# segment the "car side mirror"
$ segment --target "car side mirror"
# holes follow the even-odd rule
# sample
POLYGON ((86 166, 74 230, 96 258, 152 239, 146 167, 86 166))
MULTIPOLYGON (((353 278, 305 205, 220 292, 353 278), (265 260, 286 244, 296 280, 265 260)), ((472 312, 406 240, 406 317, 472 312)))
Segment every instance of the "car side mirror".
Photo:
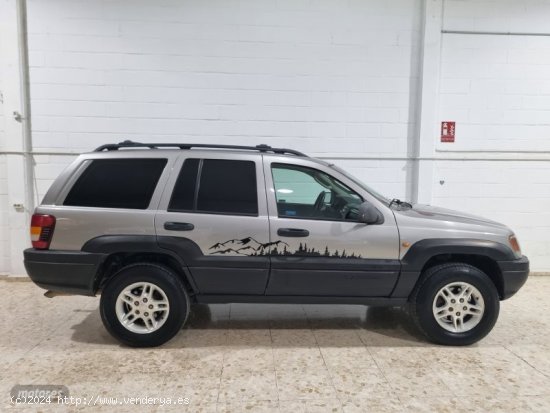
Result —
POLYGON ((371 203, 365 201, 359 205, 358 210, 358 222, 371 225, 382 224, 384 220, 383 216, 378 209, 374 207, 371 203))

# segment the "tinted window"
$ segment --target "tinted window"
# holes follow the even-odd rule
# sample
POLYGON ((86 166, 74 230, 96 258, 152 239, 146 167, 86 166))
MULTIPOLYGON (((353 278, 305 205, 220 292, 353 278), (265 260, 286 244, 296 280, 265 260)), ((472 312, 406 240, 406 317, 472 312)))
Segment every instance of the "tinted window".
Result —
POLYGON ((197 210, 205 212, 231 213, 244 214, 258 214, 257 189, 255 163, 251 161, 211 160, 203 160, 197 203, 197 210))
POLYGON ((157 183, 166 164, 167 159, 102 159, 92 161, 75 183, 65 200, 64 205, 75 206, 113 208, 146 209, 149 204, 157 183))
POLYGON ((279 164, 272 164, 272 174, 279 217, 284 217, 335 220, 357 220, 358 206, 362 203, 362 198, 352 190, 330 175, 315 169, 293 165, 279 164))
POLYGON ((184 163, 176 182, 168 210, 171 211, 190 211, 194 209, 194 200, 198 168, 200 160, 198 159, 187 159, 184 163))
POLYGON ((243 214, 257 215, 258 211, 256 173, 255 163, 251 161, 217 160, 207 159, 202 160, 190 159, 185 161, 176 183, 169 206, 169 211, 192 211, 212 213, 243 214), (196 191, 196 183, 198 174, 199 185, 196 191))

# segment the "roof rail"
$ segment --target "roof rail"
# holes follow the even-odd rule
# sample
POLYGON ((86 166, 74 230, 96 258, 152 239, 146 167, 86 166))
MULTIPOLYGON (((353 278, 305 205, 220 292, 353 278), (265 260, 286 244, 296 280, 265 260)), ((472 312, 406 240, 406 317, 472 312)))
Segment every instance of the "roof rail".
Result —
POLYGON ((126 140, 117 144, 105 144, 95 149, 94 152, 111 151, 123 148, 147 148, 151 149, 170 148, 178 148, 184 150, 188 150, 194 148, 219 149, 246 150, 265 152, 269 152, 277 154, 290 154, 302 157, 308 157, 303 153, 291 149, 279 148, 273 148, 270 146, 264 144, 253 146, 226 145, 206 144, 173 143, 146 143, 134 142, 130 140, 126 140))

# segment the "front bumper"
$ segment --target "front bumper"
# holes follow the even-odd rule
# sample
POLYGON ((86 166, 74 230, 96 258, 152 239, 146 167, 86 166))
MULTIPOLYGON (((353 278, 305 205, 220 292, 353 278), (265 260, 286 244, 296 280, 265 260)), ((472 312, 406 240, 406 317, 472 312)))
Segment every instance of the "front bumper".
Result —
POLYGON ((525 283, 528 277, 529 271, 529 261, 526 256, 522 256, 522 258, 511 261, 499 261, 497 262, 501 271, 503 283, 502 300, 507 299, 514 295, 525 283))
POLYGON ((95 282, 98 271, 106 256, 105 254, 88 253, 79 251, 38 250, 31 248, 24 251, 24 264, 28 274, 32 281, 42 288, 54 291, 94 296, 95 292, 95 282))

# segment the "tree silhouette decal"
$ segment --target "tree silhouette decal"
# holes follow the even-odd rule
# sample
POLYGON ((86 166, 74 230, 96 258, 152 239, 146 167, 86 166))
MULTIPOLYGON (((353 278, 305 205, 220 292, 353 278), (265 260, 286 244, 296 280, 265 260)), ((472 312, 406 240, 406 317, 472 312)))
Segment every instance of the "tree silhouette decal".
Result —
POLYGON ((307 243, 300 243, 298 248, 293 252, 288 250, 289 244, 281 240, 265 243, 261 243, 252 237, 247 237, 242 239, 232 239, 222 242, 217 242, 209 248, 210 254, 216 254, 223 255, 231 253, 247 256, 293 256, 316 257, 351 258, 362 259, 361 255, 353 253, 349 255, 344 249, 341 254, 336 249, 332 254, 327 245, 323 252, 319 251, 312 247, 308 248, 307 243))

